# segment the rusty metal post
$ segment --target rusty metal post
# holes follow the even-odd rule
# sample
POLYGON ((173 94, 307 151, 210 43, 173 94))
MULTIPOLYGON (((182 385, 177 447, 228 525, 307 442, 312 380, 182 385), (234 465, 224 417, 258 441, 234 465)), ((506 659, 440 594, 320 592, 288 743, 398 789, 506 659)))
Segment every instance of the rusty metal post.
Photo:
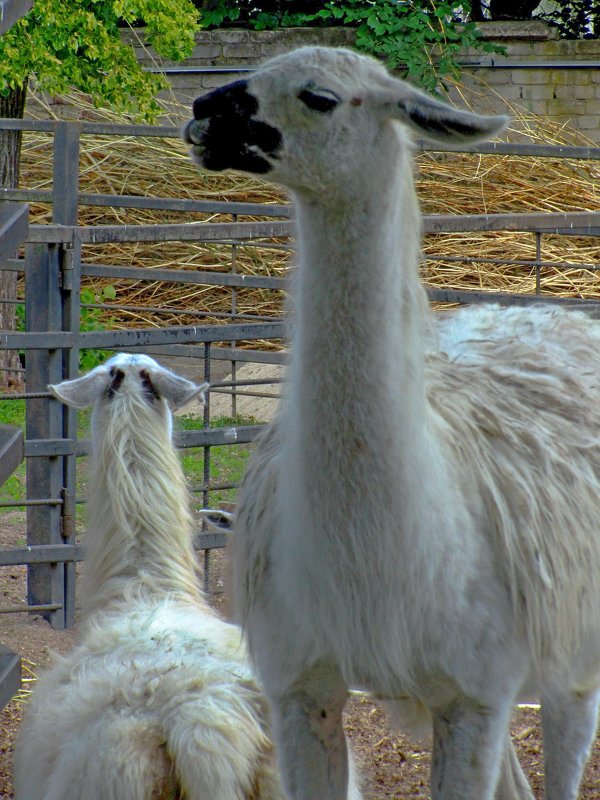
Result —
MULTIPOLYGON (((31 244, 26 247, 26 326, 28 331, 59 331, 62 327, 62 315, 60 285, 60 254, 58 245, 31 244)), ((62 460, 59 456, 27 458, 26 484, 28 500, 47 498, 53 503, 27 506, 27 542, 29 546, 62 543, 61 510, 63 479, 62 460)), ((57 607, 41 613, 56 628, 65 628, 64 605, 64 563, 28 564, 28 604, 34 606, 52 605, 57 607)), ((47 398, 35 398, 26 403, 26 439, 62 439, 63 426, 61 405, 47 398)), ((28 392, 45 392, 48 384, 62 380, 62 351, 56 350, 36 350, 26 352, 26 384, 28 392)))

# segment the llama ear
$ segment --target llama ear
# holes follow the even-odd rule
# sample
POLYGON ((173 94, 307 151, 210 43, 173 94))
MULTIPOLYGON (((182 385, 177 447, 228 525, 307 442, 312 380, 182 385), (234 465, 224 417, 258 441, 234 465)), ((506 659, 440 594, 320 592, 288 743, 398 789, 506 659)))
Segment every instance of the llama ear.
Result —
POLYGON ((200 516, 206 521, 208 528, 216 532, 231 531, 233 527, 234 514, 220 509, 201 509, 199 512, 200 516))
POLYGON ((204 394, 210 384, 206 383, 198 385, 163 368, 159 367, 158 368, 150 370, 152 383, 159 396, 163 397, 167 402, 171 411, 175 411, 197 397, 204 404, 204 394))
POLYGON ((398 87, 393 100, 396 117, 405 123, 416 133, 427 138, 452 143, 475 143, 488 140, 501 133, 509 123, 510 118, 506 115, 486 116, 455 108, 431 97, 403 82, 394 81, 398 87))
POLYGON ((53 396, 65 404, 77 408, 84 408, 93 405, 106 388, 110 379, 109 371, 101 365, 80 378, 69 380, 53 385, 48 385, 48 389, 53 396))

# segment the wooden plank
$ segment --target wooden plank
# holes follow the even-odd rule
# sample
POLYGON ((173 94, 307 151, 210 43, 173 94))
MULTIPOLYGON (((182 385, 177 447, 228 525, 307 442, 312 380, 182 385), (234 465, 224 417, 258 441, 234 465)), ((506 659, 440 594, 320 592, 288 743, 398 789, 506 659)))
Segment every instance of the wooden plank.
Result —
POLYGON ((14 426, 4 425, 0 425, 0 485, 4 484, 22 462, 24 457, 24 443, 22 430, 14 426))
POLYGON ((19 656, 4 645, 0 644, 0 710, 4 707, 20 689, 21 681, 21 660, 19 656))

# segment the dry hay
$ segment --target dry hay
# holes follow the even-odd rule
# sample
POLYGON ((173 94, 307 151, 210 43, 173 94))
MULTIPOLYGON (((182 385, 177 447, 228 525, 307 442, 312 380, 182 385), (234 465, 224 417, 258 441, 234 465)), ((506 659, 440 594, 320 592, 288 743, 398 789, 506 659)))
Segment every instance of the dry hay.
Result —
MULTIPOLYGON (((596 189, 600 169, 596 162, 493 155, 423 153, 418 160, 417 188, 424 213, 467 214, 508 212, 600 210, 600 198, 596 189)), ((83 136, 80 164, 82 192, 264 203, 286 203, 285 195, 266 182, 237 173, 219 174, 198 171, 188 158, 185 145, 177 139, 95 136, 83 136)), ((490 263, 487 259, 515 259, 531 262, 536 258, 536 242, 533 233, 471 233, 427 235, 424 248, 426 255, 437 255, 424 264, 424 278, 429 285, 442 288, 531 293, 535 291, 534 267, 490 263)), ((111 327, 185 324, 198 321, 198 317, 181 315, 182 309, 194 309, 207 315, 207 321, 218 321, 231 311, 232 290, 209 286, 181 285, 150 280, 136 282, 114 281, 118 311, 110 310, 111 327), (166 309, 160 315, 153 308, 166 309)), ((141 267, 150 270, 163 267, 190 270, 230 271, 233 250, 229 246, 173 242, 92 246, 84 247, 84 257, 87 262, 141 267)), ((600 242, 594 237, 543 236, 541 258, 554 264, 541 270, 541 291, 559 296, 600 297, 600 284, 595 274, 581 269, 565 269, 565 264, 599 264, 600 242)), ((232 221, 229 215, 168 212, 86 206, 80 209, 79 224, 149 224, 197 221, 232 221)), ((529 113, 517 106, 508 106, 514 119, 508 139, 537 143, 587 146, 593 144, 575 130, 529 113)), ((27 188, 51 188, 52 152, 48 135, 25 134, 21 185, 27 188)), ((242 274, 285 276, 289 263, 289 252, 265 245, 235 248, 236 270, 242 274)), ((238 313, 270 317, 281 314, 282 292, 239 288, 234 294, 238 313)), ((108 111, 93 109, 83 98, 76 96, 67 98, 71 115, 81 118, 122 123, 124 118, 108 111)), ((165 110, 167 120, 179 126, 188 116, 188 108, 172 102, 165 110)), ((36 204, 32 210, 33 222, 50 221, 49 208, 36 204)), ((31 115, 45 117, 54 113, 39 97, 31 115)), ((104 283, 97 279, 91 283, 97 290, 104 283)), ((471 93, 469 98, 477 108, 478 98, 471 93)))

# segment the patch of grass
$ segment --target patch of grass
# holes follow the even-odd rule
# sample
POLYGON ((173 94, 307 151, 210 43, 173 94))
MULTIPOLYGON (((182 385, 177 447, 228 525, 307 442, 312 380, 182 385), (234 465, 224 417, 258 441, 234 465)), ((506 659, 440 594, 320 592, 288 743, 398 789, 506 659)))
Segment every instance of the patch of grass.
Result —
MULTIPOLYGON (((210 483, 226 484, 240 482, 245 472, 250 454, 252 454, 253 444, 230 444, 210 448, 209 477, 210 483)), ((196 488, 204 483, 205 460, 204 448, 188 448, 180 453, 184 472, 192 489, 196 488)), ((238 416, 221 418, 211 421, 210 428, 227 428, 258 424, 257 419, 238 416)), ((223 502, 235 502, 237 488, 210 491, 208 503, 212 508, 223 502)), ((176 419, 176 426, 182 430, 198 430, 204 427, 202 417, 181 416, 176 419)), ((199 508, 203 505, 203 493, 195 493, 199 508)))
POLYGON ((12 425, 24 429, 25 425, 25 400, 2 400, 0 403, 0 424, 12 425))
MULTIPOLYGON (((25 465, 23 462, 6 482, 0 486, 0 502, 14 502, 24 499, 25 495, 25 465)), ((10 425, 20 428, 24 431, 25 427, 25 400, 2 400, 0 403, 0 424, 10 425)), ((0 508, 0 514, 4 510, 0 508)), ((15 510, 11 508, 7 511, 15 510)))

